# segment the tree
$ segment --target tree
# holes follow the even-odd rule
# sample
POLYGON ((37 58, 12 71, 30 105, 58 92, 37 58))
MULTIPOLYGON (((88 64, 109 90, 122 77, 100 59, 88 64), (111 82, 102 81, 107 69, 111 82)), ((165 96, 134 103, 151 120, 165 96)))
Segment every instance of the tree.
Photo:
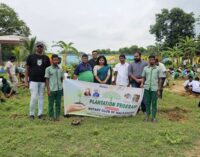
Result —
MULTIPOLYGON (((5 4, 4 3, 0 3, 0 36, 5 35, 18 35, 28 37, 30 34, 30 30, 28 26, 27 26, 23 20, 20 20, 16 12, 11 8, 5 4)), ((3 60, 7 60, 8 58, 11 54, 11 52, 14 47, 13 45, 0 45, 0 48, 2 48, 2 51, 0 51, 0 61, 1 61, 3 57, 3 60), (1 53, 2 52, 4 53, 1 53)))
POLYGON ((15 56, 17 61, 17 65, 19 66, 20 65, 21 57, 21 49, 19 46, 15 47, 14 51, 13 49, 12 52, 15 56))
POLYGON ((181 49, 179 48, 178 44, 172 48, 168 47, 168 50, 167 50, 169 53, 169 57, 171 57, 171 58, 174 62, 175 64, 175 61, 178 68, 180 62, 180 58, 182 55, 183 54, 181 49))
POLYGON ((37 37, 33 37, 29 39, 24 42, 24 47, 29 54, 33 54, 35 50, 36 38, 37 37))
POLYGON ((190 59, 190 64, 193 65, 193 59, 195 55, 195 53, 197 49, 197 43, 194 38, 190 37, 187 36, 185 39, 180 39, 180 46, 181 48, 184 52, 185 57, 189 57, 190 59))
POLYGON ((61 52, 63 55, 63 65, 65 69, 66 65, 67 55, 70 53, 72 53, 76 55, 79 55, 79 53, 77 49, 72 46, 74 44, 72 42, 68 43, 67 43, 63 41, 59 41, 54 45, 52 46, 55 47, 59 47, 63 50, 61 52))
POLYGON ((11 8, 5 4, 1 3, 0 4, 0 35, 15 35, 26 36, 26 37, 30 35, 30 31, 29 27, 27 27, 24 21, 19 19, 19 18, 16 12, 11 8))
POLYGON ((128 47, 123 47, 125 48, 121 48, 118 50, 120 54, 130 54, 129 49, 128 47))
POLYGON ((156 45, 150 45, 146 47, 148 49, 146 50, 148 54, 153 54, 157 56, 160 56, 162 47, 161 46, 159 43, 154 44, 156 45))
POLYGON ((155 24, 150 26, 150 33, 155 35, 156 39, 156 41, 161 43, 165 46, 163 47, 171 47, 171 48, 176 45, 179 41, 180 38, 184 38, 187 36, 194 37, 195 34, 194 31, 195 20, 194 15, 193 13, 187 13, 182 10, 183 9, 178 8, 174 8, 169 11, 168 9, 162 9, 160 14, 156 14, 156 22, 155 24))
POLYGON ((26 50, 23 46, 17 46, 13 49, 15 50, 12 50, 12 54, 16 57, 18 67, 19 65, 20 67, 20 63, 25 60, 28 54, 26 50))

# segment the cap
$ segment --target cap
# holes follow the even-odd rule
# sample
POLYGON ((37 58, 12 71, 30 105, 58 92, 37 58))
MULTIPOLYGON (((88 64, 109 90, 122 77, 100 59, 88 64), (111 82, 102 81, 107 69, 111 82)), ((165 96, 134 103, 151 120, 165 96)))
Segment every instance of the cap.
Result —
POLYGON ((36 44, 36 48, 38 46, 43 46, 45 45, 41 42, 37 42, 36 44))

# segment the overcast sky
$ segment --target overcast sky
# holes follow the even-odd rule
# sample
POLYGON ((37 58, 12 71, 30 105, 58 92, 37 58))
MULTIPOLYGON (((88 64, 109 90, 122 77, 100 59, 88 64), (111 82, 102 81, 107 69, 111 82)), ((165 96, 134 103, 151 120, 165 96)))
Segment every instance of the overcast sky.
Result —
POLYGON ((75 47, 80 51, 90 52, 94 49, 104 49, 109 48, 116 50, 122 47, 134 45, 145 46, 156 43, 153 35, 150 35, 149 30, 150 25, 155 23, 155 14, 160 12, 162 8, 166 8, 170 9, 174 7, 179 7, 188 12, 194 12, 196 16, 200 14, 200 0, 1 0, 1 2, 5 3, 14 9, 22 20, 24 20, 31 30, 31 34, 41 40, 46 42, 50 51, 52 50, 51 46, 53 41, 63 40, 66 42, 73 42, 75 47))

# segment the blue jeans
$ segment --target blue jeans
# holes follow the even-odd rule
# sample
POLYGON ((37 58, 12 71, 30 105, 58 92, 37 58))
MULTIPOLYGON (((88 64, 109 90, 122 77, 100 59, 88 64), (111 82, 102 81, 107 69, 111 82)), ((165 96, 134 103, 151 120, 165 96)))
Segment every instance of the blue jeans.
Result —
POLYGON ((31 81, 29 87, 31 95, 30 106, 30 115, 33 115, 34 117, 36 103, 38 102, 38 116, 43 114, 44 100, 44 95, 45 83, 43 82, 35 82, 31 81))
MULTIPOLYGON (((144 98, 144 97, 143 95, 143 99, 141 103, 141 108, 142 112, 146 112, 146 106, 144 98)), ((140 88, 140 83, 135 82, 134 80, 131 84, 131 86, 136 88, 140 88)))

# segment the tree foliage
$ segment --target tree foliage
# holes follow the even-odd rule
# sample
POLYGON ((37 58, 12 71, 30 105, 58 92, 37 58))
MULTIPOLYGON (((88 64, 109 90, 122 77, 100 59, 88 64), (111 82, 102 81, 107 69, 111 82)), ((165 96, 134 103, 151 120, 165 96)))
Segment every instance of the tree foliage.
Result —
POLYGON ((4 3, 0 3, 0 35, 17 35, 26 36, 26 37, 30 35, 30 30, 28 26, 27 26, 23 20, 19 19, 19 18, 16 12, 11 8, 5 4, 4 3))
POLYGON ((61 53, 63 56, 63 68, 66 69, 66 65, 67 65, 66 61, 67 59, 67 55, 70 53, 77 55, 81 55, 80 54, 76 48, 72 46, 74 44, 71 42, 67 43, 63 41, 59 41, 54 45, 52 46, 55 47, 60 47, 61 49, 61 53))
POLYGON ((137 45, 133 45, 129 47, 118 48, 120 49, 118 50, 104 49, 99 49, 96 51, 100 54, 104 54, 106 55, 113 54, 111 55, 116 54, 133 54, 138 51, 144 54, 148 53, 147 52, 145 48, 143 47, 138 47, 137 45))
POLYGON ((156 20, 155 24, 150 26, 150 33, 155 35, 156 39, 156 41, 164 44, 164 47, 171 47, 171 48, 176 45, 179 41, 180 38, 185 38, 186 36, 193 37, 194 37, 195 34, 194 31, 195 20, 194 15, 193 13, 187 13, 182 10, 183 9, 178 8, 174 8, 170 10, 166 9, 162 9, 161 12, 162 13, 156 14, 156 20))
MULTIPOLYGON (((5 4, 4 3, 0 3, 0 36, 5 35, 16 35, 28 37, 30 34, 30 30, 28 26, 26 25, 24 21, 20 19, 15 11, 11 8, 5 4)), ((15 47, 16 46, 12 45, 3 44, 2 47, 2 58, 0 58, 0 60, 3 59, 4 61, 8 60, 8 58, 12 55, 12 51, 15 47)))
POLYGON ((197 49, 198 44, 195 39, 190 37, 186 37, 185 39, 180 39, 180 47, 184 53, 185 56, 189 58, 190 58, 190 64, 193 65, 193 59, 195 55, 195 53, 197 49))
POLYGON ((30 54, 33 54, 35 50, 36 38, 37 37, 33 37, 29 39, 24 42, 24 47, 26 51, 30 54))
POLYGON ((17 46, 13 49, 15 50, 12 50, 13 55, 17 58, 16 59, 18 66, 20 66, 20 63, 25 60, 28 54, 24 47, 22 46, 17 46))

